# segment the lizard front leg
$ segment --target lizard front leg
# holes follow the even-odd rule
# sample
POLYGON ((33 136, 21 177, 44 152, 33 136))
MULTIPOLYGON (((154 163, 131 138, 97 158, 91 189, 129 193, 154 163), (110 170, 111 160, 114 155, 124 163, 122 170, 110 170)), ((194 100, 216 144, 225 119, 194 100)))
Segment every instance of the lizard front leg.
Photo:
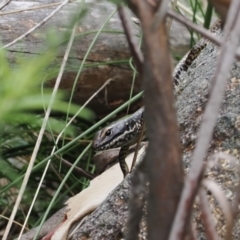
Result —
POLYGON ((119 161, 120 167, 123 173, 124 177, 124 179, 129 172, 129 169, 127 164, 125 160, 126 157, 128 153, 129 147, 129 145, 125 145, 121 147, 119 154, 119 161))

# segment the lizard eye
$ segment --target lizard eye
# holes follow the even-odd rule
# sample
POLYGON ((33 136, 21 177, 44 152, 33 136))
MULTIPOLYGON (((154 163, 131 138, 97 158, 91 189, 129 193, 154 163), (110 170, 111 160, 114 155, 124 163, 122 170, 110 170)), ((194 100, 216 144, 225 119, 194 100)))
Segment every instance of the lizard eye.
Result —
POLYGON ((111 134, 111 129, 108 129, 105 134, 105 136, 110 136, 111 134))

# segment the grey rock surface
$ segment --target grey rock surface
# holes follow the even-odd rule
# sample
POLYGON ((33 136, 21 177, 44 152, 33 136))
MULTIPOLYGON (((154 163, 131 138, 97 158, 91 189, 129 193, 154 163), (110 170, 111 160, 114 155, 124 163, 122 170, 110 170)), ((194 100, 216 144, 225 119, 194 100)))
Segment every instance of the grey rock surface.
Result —
MULTIPOLYGON (((215 154, 215 159, 218 164, 207 168, 204 177, 215 181, 223 190, 230 204, 235 196, 235 189, 238 183, 239 179, 236 168, 225 155, 220 155, 221 153, 230 154, 237 159, 237 164, 239 164, 239 142, 240 137, 239 133, 240 127, 240 101, 239 97, 240 91, 240 67, 239 62, 235 62, 228 79, 225 96, 215 129, 214 135, 209 150, 208 158, 210 163, 212 154, 215 154), (220 157, 216 157, 218 153, 220 157)), ((181 131, 181 136, 184 154, 183 157, 183 164, 185 172, 188 172, 191 164, 191 157, 196 142, 198 129, 201 123, 203 113, 208 99, 211 81, 215 70, 219 49, 212 44, 208 44, 183 77, 180 85, 176 91, 176 103, 178 115, 179 127, 181 131)), ((128 214, 129 186, 130 188, 129 178, 126 178, 109 196, 91 215, 87 217, 84 223, 74 236, 73 240, 88 239, 124 239, 127 233, 125 226, 128 214)), ((212 212, 213 221, 217 231, 221 238, 223 238, 226 230, 225 216, 213 195, 208 193, 208 199, 212 212)), ((198 239, 206 239, 199 211, 199 206, 196 201, 192 216, 192 222, 195 223, 198 239)), ((233 239, 239 239, 240 229, 239 222, 240 218, 237 218, 233 234, 233 239)), ((138 239, 146 239, 146 228, 142 227, 141 235, 138 239)), ((143 222, 141 226, 147 226, 143 222)))
MULTIPOLYGON (((93 46, 86 59, 86 63, 88 67, 84 67, 77 81, 73 97, 74 102, 82 105, 91 96, 110 78, 115 78, 115 81, 108 85, 107 90, 99 93, 97 97, 92 100, 88 106, 102 116, 106 115, 111 111, 116 108, 129 99, 129 95, 132 84, 133 72, 129 64, 131 56, 118 14, 116 11, 116 5, 108 1, 98 1, 86 0, 85 5, 86 12, 82 17, 76 30, 76 35, 74 43, 71 50, 69 59, 61 81, 60 87, 70 94, 74 84, 79 67, 98 31, 110 16, 115 12, 103 29, 97 38, 93 46), (106 62, 112 62, 110 65, 106 62), (94 64, 94 67, 88 68, 94 64)), ((80 2, 75 1, 71 1, 39 28, 15 44, 7 48, 7 55, 10 63, 15 64, 16 60, 20 55, 29 59, 47 49, 48 43, 48 35, 54 36, 64 40, 58 46, 59 54, 49 70, 57 73, 62 62, 68 39, 72 25, 73 19, 77 17, 82 10, 80 2)), ((51 7, 5 15, 2 15, 0 19, 1 39, 2 44, 6 45, 26 32, 39 23, 59 6, 51 7)), ((188 32, 185 27, 173 21, 173 25, 170 32, 170 44, 174 53, 179 56, 184 55, 188 50, 189 45, 188 32)), ((41 6, 52 3, 61 3, 61 0, 24 1, 16 0, 11 2, 0 11, 7 12, 41 6)), ((134 85, 133 94, 137 94, 142 90, 141 85, 141 81, 137 78, 134 85)), ((140 34, 139 27, 131 24, 138 43, 140 34)), ((56 75, 48 83, 49 88, 54 86, 56 75)), ((139 106, 135 105, 135 110, 139 106)))

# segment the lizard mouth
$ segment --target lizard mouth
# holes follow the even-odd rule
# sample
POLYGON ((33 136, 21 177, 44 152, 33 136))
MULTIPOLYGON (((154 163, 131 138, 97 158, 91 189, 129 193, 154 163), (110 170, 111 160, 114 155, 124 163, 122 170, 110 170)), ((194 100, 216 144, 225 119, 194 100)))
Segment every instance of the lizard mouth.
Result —
POLYGON ((93 142, 92 141, 91 148, 95 151, 97 151, 99 147, 98 144, 97 144, 93 142))
POLYGON ((92 142, 92 145, 91 146, 94 151, 101 151, 106 149, 106 147, 104 146, 100 146, 99 144, 92 142))

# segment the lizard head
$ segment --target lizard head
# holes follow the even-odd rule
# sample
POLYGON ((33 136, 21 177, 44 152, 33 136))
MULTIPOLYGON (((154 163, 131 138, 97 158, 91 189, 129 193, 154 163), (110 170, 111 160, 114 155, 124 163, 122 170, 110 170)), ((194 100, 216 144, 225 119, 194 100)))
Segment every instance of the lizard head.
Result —
POLYGON ((108 149, 115 148, 122 146, 122 141, 117 137, 119 136, 123 134, 124 134, 124 127, 122 123, 116 122, 101 130, 97 132, 93 140, 92 145, 92 149, 95 151, 100 151, 108 149))
POLYGON ((140 131, 141 131, 143 108, 142 108, 129 117, 119 120, 115 122, 103 129, 97 132, 92 142, 92 149, 95 151, 100 151, 114 148, 121 147, 125 145, 132 144, 136 142, 136 140, 139 136, 140 131))

